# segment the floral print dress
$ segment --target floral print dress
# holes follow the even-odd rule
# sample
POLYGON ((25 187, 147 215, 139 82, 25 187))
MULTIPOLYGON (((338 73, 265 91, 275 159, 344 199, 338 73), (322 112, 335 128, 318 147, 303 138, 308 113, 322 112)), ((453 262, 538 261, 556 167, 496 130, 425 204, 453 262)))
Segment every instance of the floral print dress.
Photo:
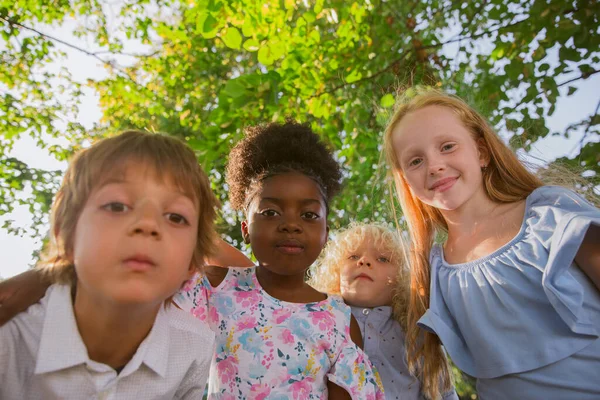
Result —
POLYGON ((200 320, 206 321, 217 334, 217 343, 209 378, 208 399, 258 399, 285 400, 327 399, 327 380, 345 389, 353 399, 367 400, 384 399, 383 390, 379 377, 362 351, 350 339, 350 309, 339 296, 330 296, 324 301, 312 303, 292 303, 281 301, 269 295, 260 285, 255 274, 255 268, 229 268, 228 274, 218 287, 212 288, 207 278, 200 273, 193 277, 174 299, 182 309, 191 311, 200 320))

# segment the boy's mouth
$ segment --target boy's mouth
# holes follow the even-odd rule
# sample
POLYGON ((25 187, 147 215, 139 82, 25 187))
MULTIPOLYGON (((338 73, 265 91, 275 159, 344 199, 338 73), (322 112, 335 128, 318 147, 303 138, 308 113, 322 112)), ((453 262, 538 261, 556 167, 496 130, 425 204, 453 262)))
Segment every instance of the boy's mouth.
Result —
POLYGON ((149 257, 145 255, 141 254, 137 254, 128 258, 123 261, 124 265, 131 270, 138 271, 142 272, 150 269, 156 266, 156 263, 149 257))
POLYGON ((304 245, 297 240, 290 239, 292 240, 284 240, 277 243, 276 246, 277 250, 285 254, 297 254, 301 253, 304 249, 304 245))

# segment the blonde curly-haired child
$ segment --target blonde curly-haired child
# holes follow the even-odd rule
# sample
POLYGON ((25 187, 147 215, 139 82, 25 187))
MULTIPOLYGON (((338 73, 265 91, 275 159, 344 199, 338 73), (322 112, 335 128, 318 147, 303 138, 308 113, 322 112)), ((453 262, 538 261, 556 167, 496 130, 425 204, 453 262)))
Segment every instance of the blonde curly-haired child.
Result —
POLYGON ((450 384, 426 392, 418 379, 409 372, 404 348, 409 280, 404 241, 397 232, 382 224, 355 222, 335 234, 335 239, 330 241, 325 249, 319 262, 311 269, 310 284, 317 289, 327 293, 341 295, 346 303, 351 306, 353 316, 358 321, 364 341, 364 349, 373 364, 379 370, 387 399, 408 399, 439 398, 440 394, 442 399, 459 399, 450 384))

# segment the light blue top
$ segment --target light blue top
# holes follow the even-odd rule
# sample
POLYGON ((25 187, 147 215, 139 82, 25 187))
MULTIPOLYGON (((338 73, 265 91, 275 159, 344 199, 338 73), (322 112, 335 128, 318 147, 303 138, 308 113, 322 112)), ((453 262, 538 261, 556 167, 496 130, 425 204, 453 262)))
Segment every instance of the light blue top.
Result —
MULTIPOLYGON (((363 339, 363 347, 371 362, 378 370, 384 387, 386 400, 424 400, 425 398, 421 391, 421 383, 409 373, 406 359, 405 346, 405 335, 400 325, 392 316, 392 309, 389 305, 372 308, 351 307, 352 313, 359 325, 363 339)), ((459 400, 456 393, 453 389, 442 396, 442 400, 459 400)))
POLYGON ((478 392, 483 399, 585 399, 600 398, 600 292, 573 261, 590 224, 600 225, 600 211, 575 193, 561 187, 545 186, 534 191, 526 200, 525 216, 520 230, 514 239, 488 256, 468 263, 451 265, 445 261, 442 246, 434 246, 431 255, 431 290, 430 307, 419 321, 421 327, 435 332, 440 338, 454 363, 467 374, 478 378, 478 392))

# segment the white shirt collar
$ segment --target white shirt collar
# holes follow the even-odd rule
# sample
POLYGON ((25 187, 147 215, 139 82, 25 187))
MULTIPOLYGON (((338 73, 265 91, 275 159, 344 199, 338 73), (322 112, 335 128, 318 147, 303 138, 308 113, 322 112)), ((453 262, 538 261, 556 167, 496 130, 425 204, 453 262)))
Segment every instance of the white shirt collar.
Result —
MULTIPOLYGON (((86 348, 78 331, 73 310, 70 287, 66 285, 55 285, 50 293, 41 336, 36 366, 34 373, 39 374, 61 370, 91 361, 86 348)), ((142 362, 162 377, 166 376, 169 351, 169 322, 163 306, 161 306, 151 331, 138 348, 135 354, 125 367, 121 375, 126 376, 139 369, 142 362)))

